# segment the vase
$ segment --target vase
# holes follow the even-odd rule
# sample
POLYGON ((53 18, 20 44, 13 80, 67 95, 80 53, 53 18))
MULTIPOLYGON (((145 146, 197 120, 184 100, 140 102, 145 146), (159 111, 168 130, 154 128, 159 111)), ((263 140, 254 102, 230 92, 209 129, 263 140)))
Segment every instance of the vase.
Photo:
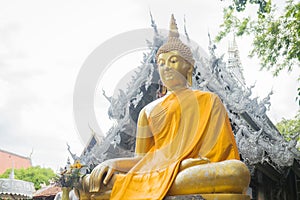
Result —
POLYGON ((62 187, 62 200, 70 200, 69 197, 69 192, 70 192, 72 188, 68 187, 62 187))

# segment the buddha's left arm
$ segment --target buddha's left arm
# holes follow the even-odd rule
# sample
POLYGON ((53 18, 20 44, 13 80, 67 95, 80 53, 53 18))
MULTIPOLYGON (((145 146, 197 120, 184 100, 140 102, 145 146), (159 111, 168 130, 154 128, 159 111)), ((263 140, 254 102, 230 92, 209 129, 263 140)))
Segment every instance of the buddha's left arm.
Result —
POLYGON ((210 162, 211 161, 207 158, 205 157, 201 157, 199 158, 192 158, 184 159, 180 164, 180 166, 179 171, 183 171, 185 169, 195 166, 203 164, 206 164, 210 162))

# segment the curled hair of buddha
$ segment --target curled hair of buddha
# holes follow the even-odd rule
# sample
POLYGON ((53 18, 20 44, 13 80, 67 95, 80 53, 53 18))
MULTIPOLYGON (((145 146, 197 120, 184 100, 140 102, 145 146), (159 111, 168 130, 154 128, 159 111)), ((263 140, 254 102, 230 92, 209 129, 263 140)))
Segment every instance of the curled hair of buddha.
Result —
POLYGON ((170 28, 169 32, 168 41, 158 49, 156 56, 156 61, 161 53, 166 53, 172 51, 178 51, 180 56, 183 58, 193 66, 194 66, 195 60, 193 59, 193 55, 190 48, 179 39, 179 35, 177 25, 173 14, 172 13, 170 24, 170 28))

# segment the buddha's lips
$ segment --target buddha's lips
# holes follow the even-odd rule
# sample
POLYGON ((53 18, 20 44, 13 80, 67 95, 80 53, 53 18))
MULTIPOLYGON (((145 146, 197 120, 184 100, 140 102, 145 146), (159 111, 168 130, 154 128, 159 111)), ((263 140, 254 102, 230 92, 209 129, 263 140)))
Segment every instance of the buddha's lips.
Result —
POLYGON ((171 72, 166 72, 168 73, 164 73, 164 79, 169 80, 174 78, 174 74, 171 72))

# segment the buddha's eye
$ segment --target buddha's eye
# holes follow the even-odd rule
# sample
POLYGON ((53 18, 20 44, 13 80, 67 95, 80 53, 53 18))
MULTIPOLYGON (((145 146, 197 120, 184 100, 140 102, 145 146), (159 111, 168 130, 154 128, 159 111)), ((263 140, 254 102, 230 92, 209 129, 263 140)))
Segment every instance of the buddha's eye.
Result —
POLYGON ((171 63, 176 63, 178 61, 177 57, 172 57, 170 60, 171 63))
POLYGON ((165 65, 165 61, 163 60, 159 60, 158 62, 158 66, 164 66, 165 65))

